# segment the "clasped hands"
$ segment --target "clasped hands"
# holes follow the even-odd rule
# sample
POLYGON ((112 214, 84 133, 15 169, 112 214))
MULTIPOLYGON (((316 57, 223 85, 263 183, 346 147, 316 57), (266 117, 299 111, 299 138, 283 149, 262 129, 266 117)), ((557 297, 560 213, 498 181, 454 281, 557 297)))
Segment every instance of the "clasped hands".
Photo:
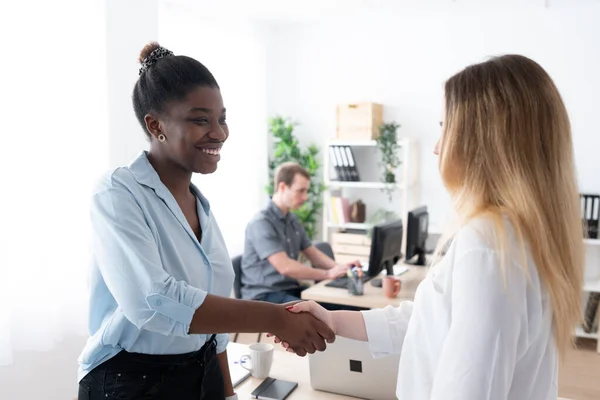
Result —
MULTIPOLYGON (((275 343, 281 343, 284 348, 289 352, 293 352, 302 357, 307 354, 312 354, 316 351, 324 351, 326 348, 326 343, 333 343, 335 340, 336 331, 331 313, 320 305, 313 301, 300 301, 288 303, 283 305, 286 311, 282 317, 279 325, 278 331, 267 333, 267 337, 274 337, 275 343)), ((361 263, 357 261, 344 265, 339 265, 331 270, 340 270, 336 275, 342 275, 349 269, 356 267, 362 268, 361 263)))
POLYGON ((326 348, 326 343, 333 343, 335 340, 335 329, 331 313, 318 304, 313 301, 302 301, 284 304, 287 316, 283 318, 283 328, 277 332, 267 333, 267 337, 274 337, 275 343, 281 343, 284 348, 289 352, 294 352, 299 356, 304 357, 307 353, 312 354, 316 351, 324 351, 326 348))

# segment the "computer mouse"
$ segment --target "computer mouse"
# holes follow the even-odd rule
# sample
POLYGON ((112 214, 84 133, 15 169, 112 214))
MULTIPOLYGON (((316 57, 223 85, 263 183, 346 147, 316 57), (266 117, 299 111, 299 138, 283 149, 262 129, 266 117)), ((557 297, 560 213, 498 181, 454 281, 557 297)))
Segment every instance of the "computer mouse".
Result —
POLYGON ((370 280, 371 285, 375 287, 381 288, 382 286, 382 279, 380 278, 374 278, 370 280))

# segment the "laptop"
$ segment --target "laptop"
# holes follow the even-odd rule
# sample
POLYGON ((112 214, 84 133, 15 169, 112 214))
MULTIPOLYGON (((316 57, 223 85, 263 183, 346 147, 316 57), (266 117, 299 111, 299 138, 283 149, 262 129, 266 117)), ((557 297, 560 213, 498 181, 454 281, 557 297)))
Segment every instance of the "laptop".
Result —
POLYGON ((313 389, 339 394, 374 400, 385 400, 396 399, 396 387, 400 355, 393 355, 376 359, 372 357, 367 343, 338 337, 335 342, 328 345, 325 352, 317 352, 309 356, 310 381, 313 389))

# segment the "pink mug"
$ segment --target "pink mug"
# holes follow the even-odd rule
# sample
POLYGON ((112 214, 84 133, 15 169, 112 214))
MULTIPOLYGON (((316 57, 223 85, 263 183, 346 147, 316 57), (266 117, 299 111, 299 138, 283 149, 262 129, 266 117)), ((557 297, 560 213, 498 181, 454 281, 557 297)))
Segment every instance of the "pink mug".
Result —
POLYGON ((401 289, 401 281, 394 277, 388 276, 383 278, 382 285, 384 293, 387 298, 395 298, 401 289))

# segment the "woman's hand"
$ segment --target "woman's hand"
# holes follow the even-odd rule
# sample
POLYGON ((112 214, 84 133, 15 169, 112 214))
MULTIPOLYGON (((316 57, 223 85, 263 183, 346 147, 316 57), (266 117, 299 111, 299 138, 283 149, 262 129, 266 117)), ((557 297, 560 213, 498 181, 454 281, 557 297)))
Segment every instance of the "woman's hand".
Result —
MULTIPOLYGON (((286 307, 287 310, 292 313, 301 313, 306 312, 311 314, 317 319, 321 321, 327 325, 335 334, 336 330, 334 326, 331 312, 327 310, 317 303, 313 301, 302 301, 286 307)), ((293 350, 289 348, 289 343, 283 341, 278 337, 268 333, 267 337, 274 337, 275 343, 281 343, 284 348, 289 352, 293 352, 293 350)))
POLYGON ((328 325, 330 329, 331 329, 336 333, 333 323, 333 319, 330 311, 327 310, 323 307, 314 301, 310 300, 311 301, 306 301, 298 302, 285 308, 293 313, 309 312, 316 318, 328 325))
POLYGON ((326 343, 333 343, 335 340, 335 335, 332 329, 328 325, 311 314, 300 311, 294 312, 290 312, 294 305, 290 304, 278 306, 281 311, 280 315, 277 319, 277 327, 271 336, 276 336, 280 342, 285 342, 287 351, 292 351, 303 358, 307 353, 311 354, 317 351, 324 351, 326 348, 326 343))

